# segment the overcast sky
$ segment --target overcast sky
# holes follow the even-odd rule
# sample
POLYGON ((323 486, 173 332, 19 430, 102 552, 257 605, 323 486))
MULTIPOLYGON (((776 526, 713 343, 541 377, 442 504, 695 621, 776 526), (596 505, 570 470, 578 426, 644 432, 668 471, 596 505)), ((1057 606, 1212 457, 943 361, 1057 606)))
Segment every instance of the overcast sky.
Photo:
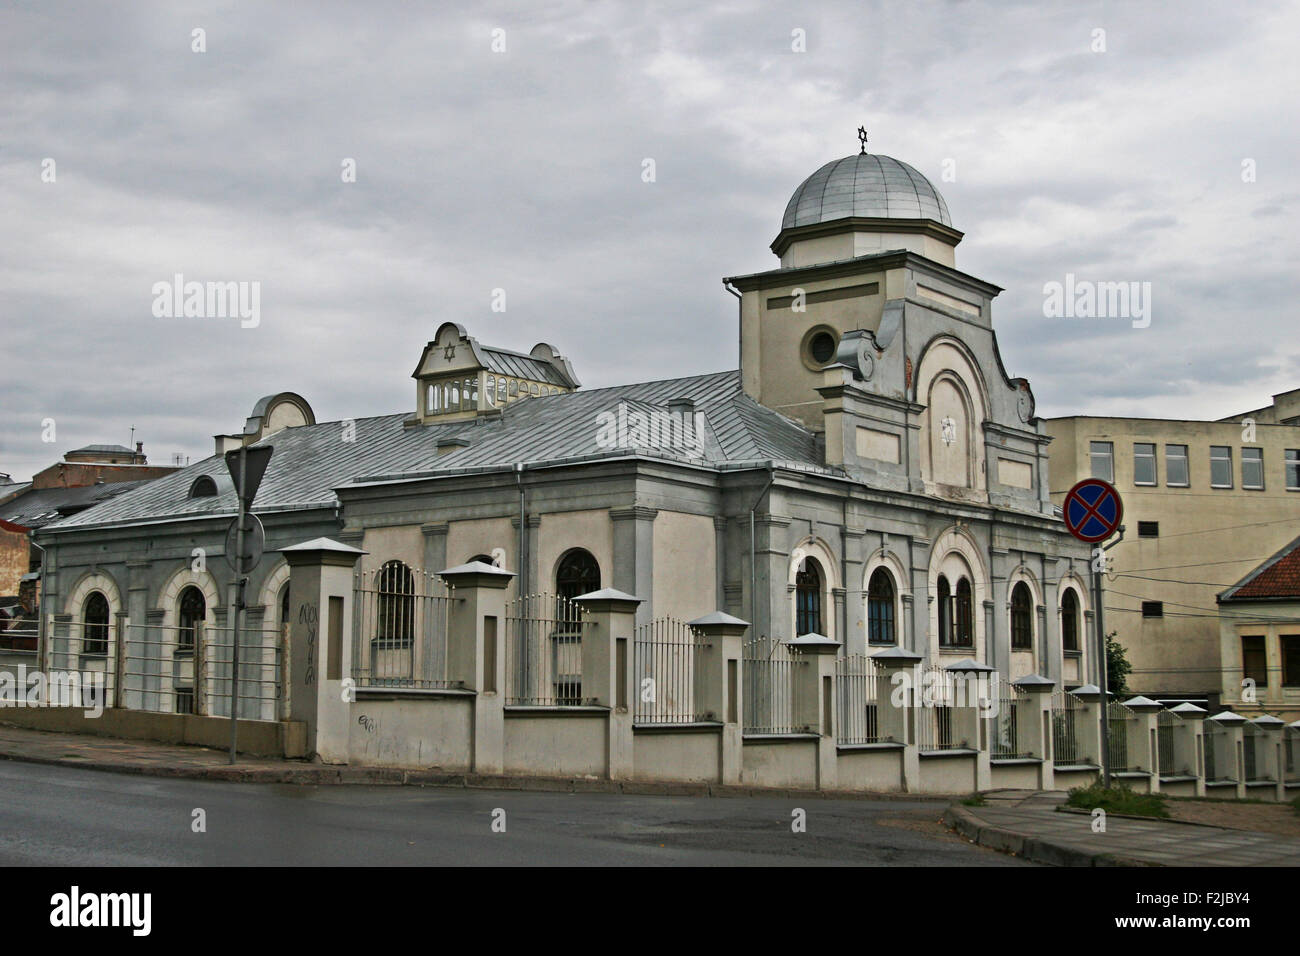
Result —
POLYGON ((212 454, 212 434, 238 430, 258 396, 287 389, 303 393, 322 421, 412 409, 414 363, 441 321, 458 321, 483 342, 526 351, 539 340, 558 346, 588 388, 737 367, 736 305, 720 278, 777 266, 769 249, 790 193, 822 163, 857 151, 857 125, 870 129, 870 149, 910 163, 937 183, 964 238, 957 267, 1004 288, 993 317, 1007 371, 1030 378, 1042 416, 1085 413, 1216 418, 1267 403, 1270 394, 1300 386, 1297 311, 1298 10, 1296 3, 873 3, 815 4, 562 2, 489 6, 443 3, 2 2, 0 17, 0 403, 0 470, 22 479, 81 444, 129 442, 131 425, 153 463, 212 454), (1151 327, 1140 330, 1124 319, 1045 319, 1043 286, 1070 273, 1084 280, 1151 282, 1151 327), (152 286, 179 273, 188 280, 261 282, 260 321, 154 317, 152 286), (506 290, 506 312, 491 311, 494 288, 506 290), (42 443, 42 420, 55 420, 56 442, 42 443), (642 182, 643 159, 655 159, 656 182, 642 182), (194 29, 206 31, 206 53, 192 51, 194 29), (356 161, 356 183, 341 181, 346 158, 356 161), (792 52, 793 30, 804 30, 807 52, 792 52), (504 30, 505 52, 493 52, 493 29, 504 30))

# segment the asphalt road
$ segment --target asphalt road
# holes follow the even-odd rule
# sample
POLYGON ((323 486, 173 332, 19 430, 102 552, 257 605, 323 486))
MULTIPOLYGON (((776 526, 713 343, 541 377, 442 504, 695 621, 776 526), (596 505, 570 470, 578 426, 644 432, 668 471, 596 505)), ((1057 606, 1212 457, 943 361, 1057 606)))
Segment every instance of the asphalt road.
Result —
POLYGON ((132 776, 0 760, 0 865, 126 866, 155 865, 576 865, 866 865, 991 866, 1028 865, 1022 861, 972 846, 935 826, 944 805, 918 802, 756 798, 655 797, 401 787, 252 785, 132 776), (792 833, 792 810, 806 810, 806 833, 792 833), (207 832, 193 832, 194 810, 203 810, 207 832), (492 830, 498 809, 504 811, 505 833, 492 830))

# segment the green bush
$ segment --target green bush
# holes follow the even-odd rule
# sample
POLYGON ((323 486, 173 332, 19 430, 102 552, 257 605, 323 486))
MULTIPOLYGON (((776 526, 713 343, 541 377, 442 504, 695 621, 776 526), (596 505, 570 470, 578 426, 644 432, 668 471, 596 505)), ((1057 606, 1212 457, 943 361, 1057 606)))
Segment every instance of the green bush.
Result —
POLYGON ((1091 810, 1099 807, 1109 813, 1113 813, 1166 818, 1170 815, 1165 803, 1165 795, 1138 793, 1125 786, 1102 787, 1099 782, 1087 787, 1074 788, 1069 791, 1066 802, 1067 806, 1091 810))

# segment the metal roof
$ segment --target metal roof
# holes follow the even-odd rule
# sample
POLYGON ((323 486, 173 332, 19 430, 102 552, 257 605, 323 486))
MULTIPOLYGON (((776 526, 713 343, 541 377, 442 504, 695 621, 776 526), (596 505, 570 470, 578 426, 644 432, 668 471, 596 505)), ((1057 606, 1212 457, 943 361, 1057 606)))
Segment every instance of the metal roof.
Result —
MULTIPOLYGON (((527 464, 560 463, 640 454, 716 469, 739 462, 777 460, 808 470, 838 473, 821 465, 813 434, 800 424, 756 403, 741 390, 740 373, 735 370, 670 380, 528 398, 507 404, 500 416, 408 427, 409 412, 354 421, 355 441, 343 440, 350 432, 341 421, 285 429, 265 441, 276 449, 257 495, 256 511, 329 506, 339 501, 334 489, 350 484, 527 464), (602 441, 601 426, 636 411, 667 416, 669 401, 692 399, 704 422, 702 445, 646 447, 602 441), (469 441, 467 446, 440 455, 438 444, 453 436, 469 441)), ((199 474, 225 475, 224 461, 216 455, 56 524, 57 529, 234 513, 236 504, 232 491, 197 499, 188 498, 189 489, 199 474)))
POLYGON ((810 225, 851 217, 875 218, 930 219, 951 227, 952 223, 943 197, 927 178, 910 165, 887 156, 872 154, 859 154, 827 163, 811 175, 796 189, 785 210, 781 229, 810 225))
POLYGON ((544 382, 558 386, 571 387, 570 383, 551 364, 523 354, 480 344, 479 349, 487 364, 488 370, 498 374, 527 379, 531 381, 544 382))
POLYGON ((59 520, 61 511, 66 512, 70 509, 86 509, 150 483, 146 480, 100 484, 70 488, 53 488, 30 490, 0 505, 0 518, 34 529, 40 528, 59 520))
POLYGON ((119 444, 92 444, 74 450, 68 454, 85 453, 102 453, 125 454, 136 454, 131 449, 119 444))

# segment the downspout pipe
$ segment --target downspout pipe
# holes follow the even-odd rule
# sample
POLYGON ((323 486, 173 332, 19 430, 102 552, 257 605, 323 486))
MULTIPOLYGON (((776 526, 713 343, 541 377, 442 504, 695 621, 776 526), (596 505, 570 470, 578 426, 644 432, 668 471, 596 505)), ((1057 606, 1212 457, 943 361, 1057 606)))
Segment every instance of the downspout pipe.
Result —
POLYGON ((757 509, 774 484, 774 464, 770 460, 767 464, 768 478, 762 489, 756 498, 749 512, 751 585, 750 592, 750 618, 754 627, 759 629, 759 633, 764 636, 768 636, 760 626, 757 614, 757 581, 755 515, 757 509))
POLYGON ((28 539, 30 546, 38 549, 42 555, 41 567, 39 572, 36 608, 38 623, 38 643, 37 666, 43 672, 48 672, 47 659, 49 651, 48 646, 48 638, 44 605, 46 596, 45 580, 45 573, 48 562, 48 550, 35 542, 33 534, 29 534, 28 539))
POLYGON ((519 495, 519 523, 517 555, 517 573, 516 580, 518 588, 517 595, 522 598, 528 591, 526 556, 526 527, 525 492, 522 483, 522 477, 524 470, 524 464, 520 462, 515 464, 516 482, 519 495))

